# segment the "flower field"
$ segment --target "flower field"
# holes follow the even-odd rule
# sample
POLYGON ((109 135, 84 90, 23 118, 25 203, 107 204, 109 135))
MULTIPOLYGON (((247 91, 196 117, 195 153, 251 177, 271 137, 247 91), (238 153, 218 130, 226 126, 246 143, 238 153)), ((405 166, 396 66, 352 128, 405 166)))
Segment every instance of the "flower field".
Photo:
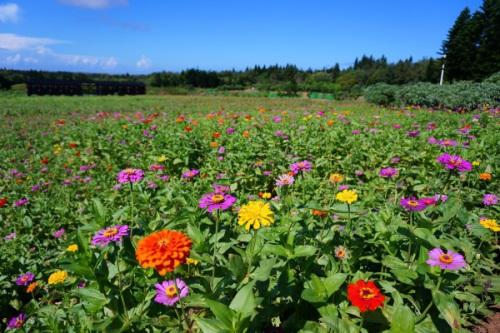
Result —
POLYGON ((287 99, 212 97, 144 97, 25 98, 11 97, 0 99, 1 132, 0 205, 0 329, 23 332, 311 332, 469 332, 498 310, 500 287, 498 264, 500 220, 498 167, 500 163, 499 109, 460 114, 412 109, 383 109, 366 104, 287 99))

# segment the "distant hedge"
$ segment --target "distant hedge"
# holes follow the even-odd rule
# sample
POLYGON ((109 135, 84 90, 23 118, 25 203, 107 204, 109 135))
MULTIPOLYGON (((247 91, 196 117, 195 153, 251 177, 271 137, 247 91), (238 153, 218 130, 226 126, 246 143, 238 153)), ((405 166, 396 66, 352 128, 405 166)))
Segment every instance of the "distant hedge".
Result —
POLYGON ((399 86, 398 85, 378 84, 367 87, 364 91, 364 96, 367 101, 375 104, 384 105, 394 105, 398 106, 413 105, 427 107, 457 110, 472 110, 484 107, 500 107, 500 83, 494 79, 490 80, 481 83, 461 82, 440 86, 436 84, 426 83, 418 83, 399 86))

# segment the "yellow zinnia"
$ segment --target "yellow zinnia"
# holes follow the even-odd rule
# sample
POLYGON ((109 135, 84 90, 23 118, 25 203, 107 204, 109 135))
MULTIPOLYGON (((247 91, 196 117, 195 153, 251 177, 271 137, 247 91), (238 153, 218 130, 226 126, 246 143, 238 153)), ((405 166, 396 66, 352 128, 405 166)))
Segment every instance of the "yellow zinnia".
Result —
POLYGON ((500 227, 496 221, 495 219, 484 219, 480 221, 480 223, 482 226, 495 232, 499 232, 500 231, 500 227))
POLYGON ((68 246, 66 250, 70 252, 74 252, 78 251, 79 248, 77 244, 72 244, 68 246))
POLYGON ((68 275, 66 271, 58 270, 50 275, 48 279, 48 284, 50 285, 63 283, 66 279, 68 275))
POLYGON ((339 183, 343 181, 344 177, 340 174, 336 173, 332 173, 331 175, 330 173, 329 181, 332 183, 339 183))
POLYGON ((193 265, 195 266, 199 264, 199 260, 189 257, 186 260, 186 264, 189 265, 193 265))
POLYGON ((248 230, 252 227, 257 230, 262 226, 269 226, 274 223, 274 218, 273 213, 270 207, 269 203, 261 201, 250 201, 249 203, 241 207, 238 216, 238 225, 245 225, 245 229, 248 230))
POLYGON ((351 204, 356 201, 357 201, 358 197, 357 193, 353 190, 344 190, 336 194, 336 199, 345 203, 351 204))
POLYGON ((156 160, 160 163, 165 162, 167 159, 168 158, 164 155, 162 155, 156 160))

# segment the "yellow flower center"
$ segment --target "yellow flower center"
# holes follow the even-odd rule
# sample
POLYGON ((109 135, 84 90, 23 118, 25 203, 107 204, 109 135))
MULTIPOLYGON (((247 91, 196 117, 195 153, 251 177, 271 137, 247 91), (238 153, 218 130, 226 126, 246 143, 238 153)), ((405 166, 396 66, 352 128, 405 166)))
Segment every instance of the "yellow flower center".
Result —
POLYGON ((439 259, 442 263, 447 264, 451 264, 453 261, 453 257, 451 255, 447 254, 444 254, 440 255, 439 259))
POLYGON ((135 171, 135 170, 131 168, 128 168, 123 171, 129 175, 133 174, 135 171))
POLYGON ((165 289, 165 294, 169 297, 171 298, 177 296, 177 287, 176 289, 175 285, 172 285, 165 289))
POLYGON ((418 204, 418 201, 414 200, 409 200, 408 203, 408 205, 414 207, 418 206, 419 202, 418 204))
POLYGON ((225 198, 224 197, 224 196, 220 194, 216 194, 211 197, 211 199, 212 203, 217 204, 223 202, 225 198))
POLYGON ((162 239, 157 242, 159 243, 157 243, 160 248, 165 248, 168 244, 169 243, 167 239, 162 239))
POLYGON ((108 238, 111 237, 115 236, 118 232, 118 229, 115 227, 109 227, 111 228, 107 228, 103 233, 104 236, 108 238))
POLYGON ((366 299, 370 299, 376 296, 376 293, 372 290, 374 289, 368 288, 361 288, 359 294, 361 298, 366 299))

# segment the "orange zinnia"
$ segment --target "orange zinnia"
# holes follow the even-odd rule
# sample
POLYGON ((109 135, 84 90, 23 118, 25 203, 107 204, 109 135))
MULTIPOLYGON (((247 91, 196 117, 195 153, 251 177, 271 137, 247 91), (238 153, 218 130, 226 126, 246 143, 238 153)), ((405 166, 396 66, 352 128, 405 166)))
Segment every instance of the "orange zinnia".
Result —
POLYGON ((144 268, 154 268, 160 275, 164 276, 166 273, 171 272, 180 265, 186 262, 190 252, 192 243, 191 239, 181 232, 169 230, 162 230, 153 233, 141 239, 138 243, 136 251, 136 258, 141 266, 144 268))
POLYGON ((492 177, 491 173, 490 173, 484 172, 486 173, 481 173, 479 176, 479 178, 480 180, 489 181, 493 178, 492 177))

